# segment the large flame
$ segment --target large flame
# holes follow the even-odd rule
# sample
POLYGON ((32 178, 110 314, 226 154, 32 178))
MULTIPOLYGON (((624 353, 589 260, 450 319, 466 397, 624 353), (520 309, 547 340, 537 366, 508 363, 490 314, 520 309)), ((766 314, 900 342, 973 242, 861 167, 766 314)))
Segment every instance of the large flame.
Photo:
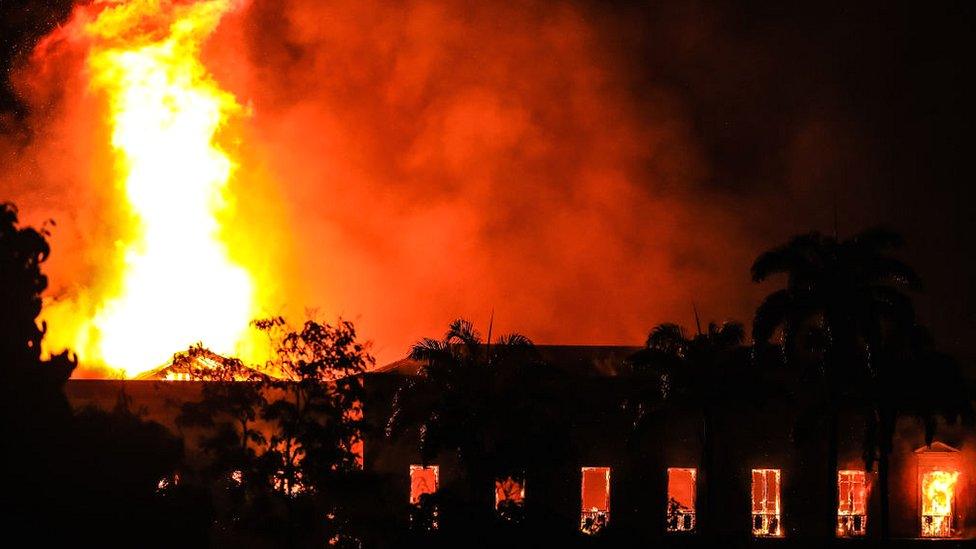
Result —
POLYGON ((923 475, 922 484, 922 535, 928 537, 943 537, 950 536, 952 532, 952 525, 953 503, 955 488, 959 475, 956 471, 951 472, 937 470, 927 472, 923 475))
POLYGON ((120 244, 121 266, 116 289, 96 306, 94 316, 83 321, 73 342, 84 363, 105 365, 131 376, 164 364, 174 353, 198 341, 218 353, 232 353, 245 335, 254 311, 254 284, 248 271, 231 260, 221 235, 220 215, 227 205, 224 192, 236 164, 216 142, 216 134, 228 119, 242 110, 234 96, 219 87, 199 59, 200 47, 232 6, 231 0, 210 0, 187 4, 158 0, 136 0, 104 7, 83 29, 91 44, 87 61, 91 90, 106 95, 117 186, 132 215, 131 239, 120 244))

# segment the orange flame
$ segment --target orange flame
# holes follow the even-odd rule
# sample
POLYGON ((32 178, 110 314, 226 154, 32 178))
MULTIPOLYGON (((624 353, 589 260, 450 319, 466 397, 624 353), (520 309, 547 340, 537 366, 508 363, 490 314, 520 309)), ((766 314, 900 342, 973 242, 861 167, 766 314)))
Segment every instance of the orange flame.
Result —
POLYGON ((959 476, 958 472, 952 472, 935 470, 927 472, 922 477, 922 535, 926 537, 949 537, 952 533, 952 518, 955 487, 959 476))
POLYGON ((165 364, 174 353, 198 341, 217 353, 234 353, 247 335, 249 320, 255 316, 255 283, 250 272, 232 260, 221 237, 221 217, 232 203, 223 195, 237 164, 216 141, 218 131, 243 110, 233 95, 220 88, 199 59, 200 47, 234 5, 230 0, 207 0, 189 4, 158 0, 137 0, 103 6, 95 18, 83 23, 82 33, 91 43, 87 58, 90 89, 106 97, 118 193, 132 214, 131 238, 118 246, 121 267, 113 291, 95 301, 93 314, 81 319, 71 307, 54 307, 45 314, 53 329, 71 333, 54 333, 54 340, 75 349, 83 363, 103 365, 131 376, 165 364))

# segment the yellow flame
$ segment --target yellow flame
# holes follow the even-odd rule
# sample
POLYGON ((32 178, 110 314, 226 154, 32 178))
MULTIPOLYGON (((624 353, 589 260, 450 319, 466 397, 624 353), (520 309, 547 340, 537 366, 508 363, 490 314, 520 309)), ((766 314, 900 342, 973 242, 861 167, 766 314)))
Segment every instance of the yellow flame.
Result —
POLYGON ((922 530, 923 536, 946 536, 951 535, 952 510, 955 486, 959 476, 959 472, 937 471, 928 471, 923 475, 922 484, 922 513, 923 517, 922 530))
POLYGON ((248 271, 231 260, 221 237, 220 213, 228 206, 223 193, 237 165, 214 139, 228 118, 243 111, 233 95, 221 89, 199 59, 200 47, 232 6, 231 0, 210 0, 187 4, 161 0, 135 0, 105 7, 83 29, 93 42, 87 60, 91 88, 107 98, 117 185, 134 218, 133 237, 119 246, 123 265, 116 293, 101 300, 88 322, 90 345, 74 341, 84 363, 100 363, 131 376, 166 363, 174 353, 198 341, 217 353, 232 353, 243 339, 254 312, 254 284, 248 271))

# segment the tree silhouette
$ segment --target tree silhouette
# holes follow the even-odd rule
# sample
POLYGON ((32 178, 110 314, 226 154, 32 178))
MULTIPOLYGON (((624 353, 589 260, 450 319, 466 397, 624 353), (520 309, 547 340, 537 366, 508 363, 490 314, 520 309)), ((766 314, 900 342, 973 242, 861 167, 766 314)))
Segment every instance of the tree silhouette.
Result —
POLYGON ((920 279, 909 266, 888 254, 891 250, 902 245, 902 237, 882 229, 871 229, 843 241, 814 232, 794 237, 785 244, 761 254, 752 265, 752 279, 761 282, 776 274, 786 274, 785 287, 770 294, 756 310, 753 327, 753 339, 760 346, 770 341, 778 331, 786 360, 803 371, 803 376, 814 382, 817 405, 826 424, 828 500, 821 529, 823 537, 832 537, 836 519, 834 506, 837 500, 838 418, 841 402, 856 400, 871 392, 883 366, 877 358, 892 338, 905 333, 915 324, 914 306, 903 290, 918 290, 921 286, 920 279))
POLYGON ((197 345, 174 357, 173 371, 189 374, 191 379, 205 380, 199 401, 183 404, 177 421, 183 426, 202 429, 201 446, 213 461, 201 475, 205 484, 215 489, 218 501, 216 534, 221 544, 266 544, 270 546, 320 546, 323 540, 331 540, 334 546, 357 545, 365 527, 350 505, 361 500, 355 492, 367 486, 355 448, 365 429, 361 406, 364 391, 361 374, 374 362, 365 345, 359 342, 353 324, 340 320, 335 326, 308 320, 299 330, 290 329, 281 317, 254 321, 254 326, 270 335, 276 356, 260 370, 246 366, 238 359, 218 356, 197 345))
POLYGON ((256 475, 257 459, 256 447, 262 447, 268 442, 256 423, 266 402, 263 389, 269 378, 244 365, 239 359, 223 357, 207 350, 200 345, 196 345, 183 352, 174 355, 172 369, 188 373, 190 380, 203 381, 200 401, 183 403, 175 423, 180 427, 202 428, 205 432, 199 443, 201 449, 212 458, 210 474, 216 478, 242 485, 248 485, 256 475), (204 358, 212 365, 205 369, 197 366, 204 358))
MULTIPOLYGON (((131 542, 133 533, 156 530, 167 521, 166 508, 157 491, 159 481, 174 474, 182 459, 182 443, 160 424, 144 420, 129 409, 129 399, 121 392, 116 407, 110 412, 89 408, 73 413, 63 389, 76 364, 66 351, 47 359, 41 359, 41 343, 46 327, 36 325, 47 280, 40 268, 49 255, 48 231, 18 227, 17 209, 8 203, 0 206, 0 304, 4 308, 0 318, 0 439, 4 444, 2 469, 5 507, 2 520, 10 540, 23 536, 38 545, 69 540, 81 544, 131 542)), ((180 526, 194 524, 190 513, 182 511, 180 526)), ((171 527, 164 532, 191 536, 191 531, 171 527)), ((175 491, 169 501, 186 502, 175 491)))
POLYGON ((78 441, 72 460, 72 478, 60 488, 77 494, 74 536, 87 542, 102 540, 110 543, 129 542, 148 532, 156 532, 156 543, 201 540, 206 533, 210 514, 205 506, 185 504, 198 499, 191 488, 184 486, 180 475, 183 462, 183 441, 159 423, 143 418, 144 412, 132 411, 130 399, 122 388, 115 406, 111 411, 89 406, 80 409, 71 425, 78 441), (110 531, 105 525, 115 523, 110 531))
POLYGON ((730 321, 719 325, 710 322, 706 330, 688 338, 680 326, 670 323, 658 325, 650 331, 644 348, 628 358, 634 370, 635 381, 628 404, 633 416, 634 435, 640 436, 647 430, 655 411, 671 403, 682 403, 700 411, 702 418, 699 434, 701 446, 700 473, 705 489, 705 496, 698 510, 698 530, 706 538, 714 534, 710 519, 709 509, 716 502, 714 489, 719 477, 715 475, 715 444, 713 432, 717 413, 722 403, 734 391, 730 390, 733 367, 747 361, 747 349, 743 347, 744 329, 740 323, 730 321))
MULTIPOLYGON (((447 494, 454 520, 452 527, 463 533, 468 526, 489 524, 490 520, 486 512, 491 506, 490 498, 495 479, 531 477, 534 471, 551 468, 554 457, 567 458, 570 445, 560 402, 554 397, 564 393, 560 388, 561 379, 543 362, 531 341, 520 333, 503 336, 486 343, 469 320, 453 320, 442 339, 424 338, 411 347, 410 358, 421 363, 418 375, 409 377, 395 393, 391 417, 387 424, 387 435, 396 438, 415 428, 419 439, 419 454, 423 463, 431 463, 438 455, 455 454, 463 470, 465 483, 461 490, 447 494)), ((514 518, 521 515, 502 508, 502 513, 514 518)))
MULTIPOLYGON (((52 513, 70 511, 70 501, 64 496, 62 481, 70 476, 70 432, 71 410, 63 391, 64 385, 76 365, 66 352, 46 360, 41 360, 41 342, 46 328, 36 321, 41 309, 41 293, 47 288, 47 278, 41 271, 41 264, 50 256, 46 230, 19 227, 17 210, 11 203, 0 204, 0 308, 0 384, 0 438, 4 443, 2 471, 5 494, 15 503, 2 521, 10 526, 9 533, 43 527, 48 517, 38 509, 50 509, 52 513)), ((41 532, 52 534, 50 529, 41 532)))
POLYGON ((867 400, 872 411, 867 416, 867 435, 864 441, 864 458, 869 471, 877 461, 881 507, 879 522, 881 535, 886 540, 890 535, 890 456, 893 450, 896 422, 900 416, 912 416, 918 418, 924 426, 925 443, 929 445, 934 441, 940 416, 951 424, 961 420, 970 426, 975 421, 971 404, 972 398, 957 362, 950 356, 937 350, 931 334, 923 326, 911 325, 894 337, 887 337, 885 346, 879 350, 877 362, 881 365, 872 377, 867 400))

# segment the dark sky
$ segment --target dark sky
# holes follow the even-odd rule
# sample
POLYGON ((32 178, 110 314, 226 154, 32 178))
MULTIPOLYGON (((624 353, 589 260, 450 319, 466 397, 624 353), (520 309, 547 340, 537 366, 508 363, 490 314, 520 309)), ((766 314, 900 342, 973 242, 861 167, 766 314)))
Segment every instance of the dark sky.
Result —
MULTIPOLYGON (((916 303, 942 343, 959 354, 973 356, 972 337, 976 330, 976 261, 972 253, 976 231, 972 205, 976 178, 970 152, 974 121, 974 67, 976 2, 708 2, 595 2, 581 9, 609 47, 612 63, 626 66, 632 95, 653 105, 663 88, 679 98, 695 140, 705 156, 708 176, 697 183, 703 195, 730 199, 751 235, 749 245, 772 245, 797 232, 813 229, 832 232, 835 218, 841 236, 878 223, 896 229, 909 239, 904 257, 920 271, 927 287, 916 303)), ((71 10, 68 2, 0 0, 0 68, 5 76, 19 56, 71 10)), ((23 113, 4 80, 0 98, 0 131, 19 132, 17 117, 23 113)), ((729 273, 748 287, 747 273, 729 273)))
MULTIPOLYGON (((942 341, 970 357, 976 328, 976 274, 974 206, 976 175, 972 157, 975 90, 973 80, 976 45, 976 4, 969 2, 884 2, 806 2, 622 3, 612 11, 593 10, 606 18, 607 35, 619 37, 621 54, 632 57, 637 89, 643 79, 668 82, 686 98, 699 140, 712 164, 711 186, 741 196, 756 196, 756 207, 741 214, 755 217, 755 231, 831 229, 835 205, 841 235, 872 225, 883 224, 902 232, 908 240, 905 256, 921 273, 927 285, 917 304, 942 341), (834 128, 827 142, 810 139, 809 162, 786 156, 787 146, 812 119, 834 128)), ((774 242, 783 235, 766 233, 774 242)))

